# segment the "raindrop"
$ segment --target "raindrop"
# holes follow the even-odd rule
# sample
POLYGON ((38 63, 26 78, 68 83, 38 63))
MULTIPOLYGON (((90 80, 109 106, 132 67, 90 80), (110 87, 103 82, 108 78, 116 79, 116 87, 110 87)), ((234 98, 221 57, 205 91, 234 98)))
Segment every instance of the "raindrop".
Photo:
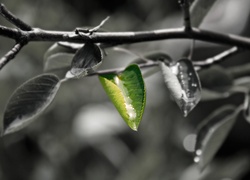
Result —
POLYGON ((196 136, 196 134, 190 134, 186 136, 183 141, 183 145, 186 151, 190 152, 194 152, 195 148, 196 136))
POLYGON ((194 159, 195 164, 196 163, 199 163, 200 159, 200 157, 196 156, 194 159))
POLYGON ((197 156, 200 156, 202 154, 202 150, 201 149, 197 149, 199 150, 195 150, 197 151, 195 152, 197 156))

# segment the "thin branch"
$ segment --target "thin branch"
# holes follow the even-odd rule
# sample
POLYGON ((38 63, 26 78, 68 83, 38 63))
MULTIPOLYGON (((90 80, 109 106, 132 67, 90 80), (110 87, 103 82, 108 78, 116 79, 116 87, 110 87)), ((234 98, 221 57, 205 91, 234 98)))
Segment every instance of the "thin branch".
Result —
MULTIPOLYGON (((89 76, 99 75, 112 74, 117 74, 122 72, 126 69, 124 68, 116 68, 112 69, 104 70, 97 71, 93 73, 88 75, 89 76)), ((148 63, 139 64, 137 65, 141 68, 145 68, 157 66, 160 65, 156 62, 152 62, 148 63)))
POLYGON ((108 21, 110 17, 108 16, 103 20, 102 20, 100 24, 95 27, 91 29, 89 29, 89 32, 92 33, 97 31, 108 21))
POLYGON ((18 30, 16 29, 7 27, 0 25, 0 35, 8 38, 14 39, 18 39, 20 36, 20 34, 18 30))
POLYGON ((18 18, 7 9, 4 5, 4 4, 1 3, 0 6, 0 15, 1 15, 7 20, 14 25, 22 30, 27 31, 33 30, 31 29, 33 28, 18 18))
POLYGON ((233 47, 213 57, 211 57, 205 60, 197 61, 193 61, 193 65, 198 66, 207 66, 217 62, 220 62, 231 56, 236 54, 236 53, 240 52, 239 48, 235 47, 233 47))
POLYGON ((13 48, 3 56, 0 60, 0 70, 11 60, 15 57, 22 48, 24 45, 25 44, 18 43, 16 44, 15 44, 13 48))
POLYGON ((180 4, 183 10, 184 24, 184 26, 186 31, 190 31, 192 30, 190 17, 189 4, 189 0, 179 0, 179 4, 180 4))
POLYGON ((195 45, 195 40, 192 40, 190 45, 190 49, 188 57, 190 59, 194 58, 193 57, 195 45))

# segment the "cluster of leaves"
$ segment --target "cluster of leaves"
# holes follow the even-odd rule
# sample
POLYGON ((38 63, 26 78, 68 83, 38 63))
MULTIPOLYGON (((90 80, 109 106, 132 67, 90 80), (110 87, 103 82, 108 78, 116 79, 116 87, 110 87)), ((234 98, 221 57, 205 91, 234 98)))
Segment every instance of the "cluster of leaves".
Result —
MULTIPOLYGON (((192 61, 186 58, 173 61, 166 53, 157 53, 139 58, 122 70, 108 71, 96 71, 102 63, 105 50, 101 45, 88 42, 83 45, 81 44, 58 42, 53 45, 47 52, 44 59, 44 68, 45 74, 40 75, 26 82, 15 91, 11 97, 6 107, 3 120, 4 126, 2 136, 19 130, 25 127, 43 113, 45 109, 49 106, 55 97, 62 83, 71 80, 93 75, 98 75, 101 84, 112 102, 128 126, 133 130, 137 130, 142 119, 146 103, 146 89, 144 81, 145 76, 141 73, 141 68, 146 67, 143 65, 153 65, 158 67, 164 78, 167 90, 185 117, 193 109, 201 99, 205 101, 226 98, 236 93, 243 93, 245 96, 243 104, 239 106, 233 105, 227 105, 218 109, 209 116, 198 126, 194 154, 194 161, 199 164, 200 169, 204 169, 211 161, 229 133, 237 119, 238 114, 243 111, 245 118, 249 121, 250 117, 249 88, 242 88, 243 83, 240 80, 234 87, 230 73, 215 66, 207 71, 203 71, 198 75, 192 61), (223 83, 210 86, 210 80, 214 83, 219 76, 223 83), (207 77, 205 82, 200 81, 203 77, 207 77), (63 72, 62 78, 58 72, 63 72), (204 89, 201 92, 201 83, 204 89), (212 88, 217 87, 217 89, 212 88)), ((199 25, 202 19, 199 19, 193 23, 199 25)), ((207 12, 207 10, 202 17, 203 18, 207 12)))
MULTIPOLYGON (((14 92, 7 105, 4 115, 4 135, 18 130, 24 127, 31 122, 47 108, 54 98, 59 89, 61 83, 71 79, 76 79, 95 74, 97 69, 101 64, 103 60, 103 51, 100 46, 90 42, 86 42, 83 46, 78 44, 71 44, 70 48, 58 43, 54 44, 48 51, 45 56, 45 72, 49 71, 50 73, 40 75, 28 81, 22 85, 14 92), (61 69, 66 69, 65 77, 61 78, 54 72, 61 69), (74 54, 68 52, 74 51, 72 47, 79 48, 74 54)), ((127 68, 119 72, 114 72, 98 73, 101 84, 112 102, 124 120, 130 128, 136 131, 138 128, 143 115, 146 102, 146 90, 142 74, 140 68, 140 64, 129 64, 127 68)), ((156 62, 159 66, 165 79, 168 90, 178 105, 185 116, 196 106, 200 99, 200 93, 201 89, 199 79, 191 61, 187 59, 182 59, 173 63, 169 57, 163 58, 162 53, 157 53, 151 61, 156 62)))
MULTIPOLYGON (((197 105, 201 98, 203 91, 203 97, 208 98, 204 100, 212 100, 224 97, 228 97, 219 91, 206 89, 206 83, 204 83, 205 88, 202 92, 199 77, 191 60, 184 58, 174 62, 167 54, 161 53, 155 53, 135 60, 123 70, 119 71, 97 71, 98 67, 102 64, 103 56, 105 50, 100 48, 100 45, 89 42, 82 44, 65 43, 59 42, 53 45, 47 52, 44 59, 44 68, 45 74, 40 75, 26 82, 17 89, 10 98, 4 113, 4 126, 3 135, 5 135, 19 130, 26 126, 34 120, 49 106, 55 97, 62 83, 69 80, 94 75, 98 75, 101 84, 112 102, 124 120, 131 129, 137 131, 143 115, 146 102, 146 90, 143 76, 140 69, 146 64, 152 64, 159 67, 165 81, 167 92, 171 95, 185 117, 197 105), (58 71, 64 71, 64 77, 58 76, 58 71)), ((233 125, 239 112, 244 108, 246 117, 248 117, 249 111, 249 102, 246 98, 243 106, 237 107, 232 105, 228 105, 217 110, 201 123, 197 131, 197 137, 195 147, 195 156, 194 161, 199 163, 201 169, 204 169, 208 163, 212 160, 215 154, 220 147, 227 136, 233 125)), ((203 76, 207 76, 206 71, 199 73, 203 80, 203 76)), ((218 74, 215 72, 224 72, 212 69, 215 78, 218 74)), ((227 78, 227 74, 220 74, 221 77, 227 78)), ((229 92, 236 92, 234 89, 229 92)))

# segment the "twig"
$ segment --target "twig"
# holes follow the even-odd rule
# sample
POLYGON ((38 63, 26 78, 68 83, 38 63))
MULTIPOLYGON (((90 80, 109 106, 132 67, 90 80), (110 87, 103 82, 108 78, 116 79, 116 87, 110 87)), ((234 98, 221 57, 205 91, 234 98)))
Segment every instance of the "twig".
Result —
POLYGON ((16 44, 15 44, 13 48, 3 56, 0 60, 0 70, 12 59, 17 55, 15 54, 19 54, 18 53, 24 45, 25 44, 18 43, 16 44))
POLYGON ((100 24, 95 27, 91 29, 89 29, 89 32, 92 33, 97 31, 108 21, 110 17, 108 16, 103 20, 102 20, 100 24))
POLYGON ((236 54, 236 53, 240 52, 239 48, 235 47, 233 47, 213 57, 209 58, 205 60, 197 61, 193 61, 193 65, 198 66, 207 66, 217 62, 220 62, 225 59, 231 56, 236 54))
POLYGON ((192 30, 190 17, 189 4, 189 0, 179 0, 179 4, 180 4, 183 10, 184 22, 184 26, 186 31, 188 31, 192 30))
MULTIPOLYGON (((97 71, 93 73, 88 75, 89 76, 97 75, 112 74, 117 74, 122 72, 122 70, 123 72, 125 68, 115 68, 113 69, 103 70, 97 71)), ((148 63, 139 64, 137 65, 141 68, 146 68, 151 67, 158 66, 158 63, 156 62, 152 62, 148 63)))
POLYGON ((193 57, 195 45, 195 40, 192 40, 191 42, 190 49, 188 57, 190 59, 194 58, 193 57))
POLYGON ((21 29, 21 30, 28 31, 32 30, 32 27, 27 24, 18 18, 14 15, 1 3, 0 6, 0 15, 1 15, 7 20, 11 23, 15 25, 17 27, 21 29))

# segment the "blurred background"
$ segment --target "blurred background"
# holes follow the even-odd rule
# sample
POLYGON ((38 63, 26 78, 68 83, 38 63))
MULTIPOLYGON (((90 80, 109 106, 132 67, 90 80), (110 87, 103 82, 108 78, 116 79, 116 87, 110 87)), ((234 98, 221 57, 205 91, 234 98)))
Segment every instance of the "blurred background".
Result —
MULTIPOLYGON (((193 147, 197 125, 215 109, 226 104, 242 104, 242 96, 237 94, 226 99, 203 101, 193 110, 187 118, 182 117, 181 112, 169 96, 160 73, 157 73, 145 80, 147 91, 147 102, 145 112, 138 132, 134 132, 127 127, 109 100, 101 86, 97 77, 89 77, 64 83, 52 104, 46 112, 33 123, 19 132, 0 138, 0 180, 105 180, 194 180, 199 179, 206 180, 249 180, 250 168, 250 126, 240 114, 229 136, 219 151, 215 159, 204 172, 199 173, 197 166, 193 162, 193 147)), ((12 1, 2 0, 8 9, 24 21, 32 26, 50 30, 61 30, 70 31, 82 26, 96 26, 106 17, 111 16, 104 28, 110 31, 128 31, 149 30, 182 26, 181 12, 177 0, 123 0, 119 1, 85 0, 73 0, 69 1, 57 0, 34 0, 12 1)), ((45 52, 54 43, 46 42, 34 42, 28 44, 0 73, 0 114, 1 120, 8 99, 15 89, 28 79, 43 73, 43 57, 45 52)), ((249 20, 250 0, 220 0, 214 6, 200 27, 220 32, 239 34, 245 36, 250 36, 249 20)), ((191 40, 169 40, 165 41, 150 42, 121 46, 142 55, 151 51, 162 51, 169 54, 175 60, 188 55, 191 40)), ((197 42, 194 52, 194 60, 201 60, 213 56, 230 47, 201 42, 197 42)), ((124 67, 136 57, 122 52, 111 52, 104 60, 103 69, 118 67, 124 67)), ((241 65, 248 62, 250 55, 248 51, 230 58, 218 65, 218 72, 223 74, 225 69, 241 65)), ((200 78, 205 88, 213 88, 224 83, 224 79, 212 76, 208 68, 207 73, 200 78), (207 78, 211 75, 212 80, 207 83, 207 78)), ((13 45, 13 41, 6 38, 0 37, 0 56, 4 55, 13 45)), ((0 25, 12 26, 2 18, 0 18, 0 25)), ((229 82, 234 81, 229 76, 229 82)))

